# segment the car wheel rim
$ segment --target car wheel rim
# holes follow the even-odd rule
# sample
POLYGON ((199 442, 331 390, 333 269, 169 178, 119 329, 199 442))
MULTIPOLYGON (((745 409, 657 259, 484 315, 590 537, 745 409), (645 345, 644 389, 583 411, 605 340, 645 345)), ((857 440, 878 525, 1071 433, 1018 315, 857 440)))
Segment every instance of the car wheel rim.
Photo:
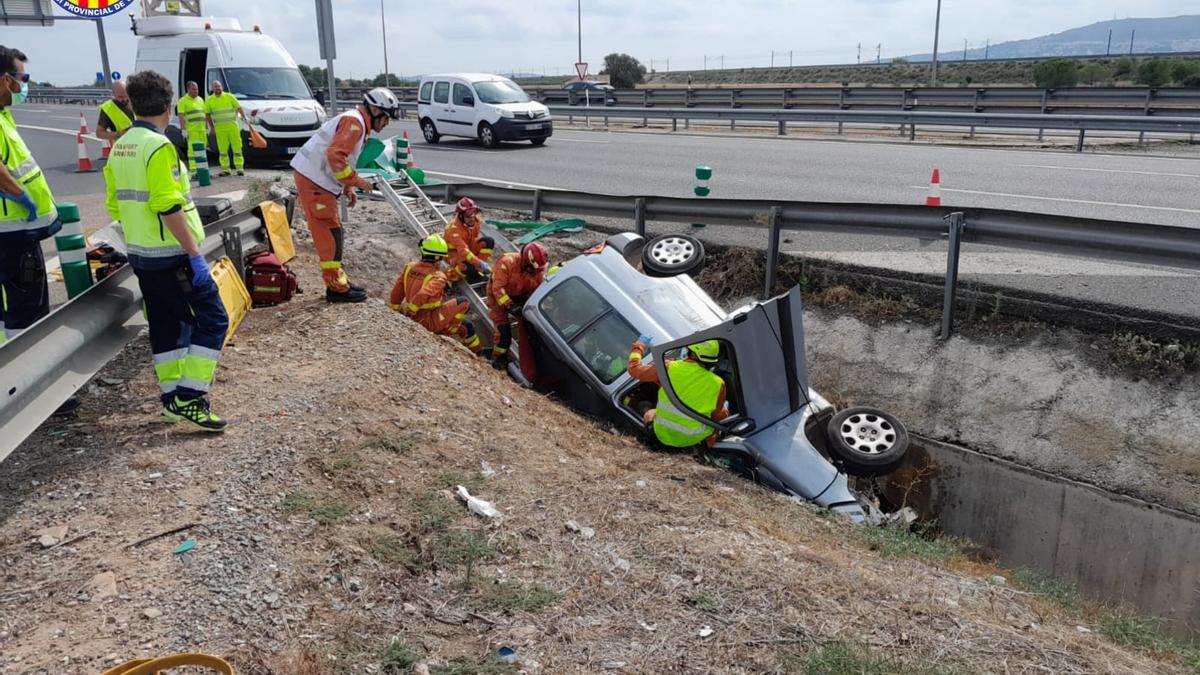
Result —
POLYGON ((485 128, 482 133, 483 142, 487 145, 492 145, 492 133, 490 129, 485 128))
POLYGON ((896 440, 896 430, 894 426, 881 416, 868 413, 860 413, 849 416, 842 422, 839 432, 842 439, 847 446, 861 453, 871 455, 878 455, 892 448, 896 440))
POLYGON ((656 262, 663 265, 676 266, 686 262, 695 256, 695 247, 693 243, 680 237, 667 237, 655 243, 650 251, 651 258, 656 262))
POLYGON ((427 124, 423 128, 424 135, 427 140, 431 140, 434 134, 432 126, 427 124))

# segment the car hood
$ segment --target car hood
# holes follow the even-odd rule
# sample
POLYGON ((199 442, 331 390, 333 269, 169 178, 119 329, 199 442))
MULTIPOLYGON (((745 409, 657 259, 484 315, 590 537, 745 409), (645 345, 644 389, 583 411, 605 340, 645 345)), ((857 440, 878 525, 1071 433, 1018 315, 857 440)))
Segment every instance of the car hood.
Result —
POLYGON ((530 101, 522 103, 490 104, 495 108, 508 111, 515 113, 527 113, 531 112, 542 113, 548 112, 548 109, 542 104, 535 101, 530 101))

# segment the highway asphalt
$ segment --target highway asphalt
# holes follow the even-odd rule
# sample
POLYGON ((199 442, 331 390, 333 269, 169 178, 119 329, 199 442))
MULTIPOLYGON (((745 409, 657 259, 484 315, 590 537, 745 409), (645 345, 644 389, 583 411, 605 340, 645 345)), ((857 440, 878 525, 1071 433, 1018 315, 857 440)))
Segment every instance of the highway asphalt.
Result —
MULTIPOLYGON (((559 128, 543 148, 517 142, 487 151, 472 141, 446 138, 436 145, 425 144, 412 118, 390 126, 385 135, 409 131, 418 165, 451 180, 488 180, 528 186, 620 194, 691 195, 695 165, 713 166, 712 195, 721 197, 922 204, 933 166, 940 168, 943 203, 1184 226, 1200 228, 1200 160, 1183 157, 986 148, 899 142, 830 141, 794 138, 656 133, 559 128)), ((1200 317, 1200 274, 1194 271, 1108 263, 967 246, 962 266, 964 278, 1026 290, 1066 295, 1086 300, 1200 317)), ((99 174, 77 174, 75 137, 81 107, 29 105, 14 109, 22 134, 46 171, 58 199, 102 203, 103 184, 99 174)), ((783 250, 865 265, 919 272, 944 273, 944 246, 899 239, 795 232, 783 250)), ((701 237, 723 244, 761 245, 762 235, 750 230, 712 227, 699 231, 701 237)), ((88 142, 91 157, 99 157, 99 143, 88 142)), ((95 112, 87 109, 89 128, 94 130, 95 112)))

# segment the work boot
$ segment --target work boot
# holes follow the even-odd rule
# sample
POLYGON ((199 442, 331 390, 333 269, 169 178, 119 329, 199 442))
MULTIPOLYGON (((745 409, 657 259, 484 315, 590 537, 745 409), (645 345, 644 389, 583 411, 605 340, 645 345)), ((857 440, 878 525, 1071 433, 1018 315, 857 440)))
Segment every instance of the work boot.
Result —
POLYGON ((227 177, 232 175, 231 171, 227 169, 222 169, 218 174, 219 177, 227 177))
POLYGON ((189 421, 207 431, 214 432, 219 432, 225 429, 227 422, 211 411, 209 401, 204 396, 184 400, 175 395, 164 406, 162 416, 167 422, 189 421))
POLYGON ((493 358, 491 364, 494 369, 501 371, 507 370, 509 360, 506 355, 499 357, 493 358))
POLYGON ((245 176, 245 174, 244 170, 237 170, 237 172, 236 172, 238 176, 245 176))
POLYGON ((367 298, 367 294, 364 290, 351 287, 343 292, 336 292, 327 288, 326 296, 326 300, 331 303, 359 303, 364 302, 367 298))

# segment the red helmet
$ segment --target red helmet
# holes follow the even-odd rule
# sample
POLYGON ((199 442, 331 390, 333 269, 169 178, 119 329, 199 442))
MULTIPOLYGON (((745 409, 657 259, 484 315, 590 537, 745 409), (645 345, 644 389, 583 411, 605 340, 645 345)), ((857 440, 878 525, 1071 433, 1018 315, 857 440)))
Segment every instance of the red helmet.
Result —
POLYGON ((481 210, 472 199, 464 197, 458 201, 455 212, 456 216, 461 219, 471 218, 481 210))
POLYGON ((543 270, 547 268, 549 264, 548 254, 545 248, 540 244, 536 242, 532 242, 524 245, 520 252, 521 260, 526 266, 535 270, 543 270))

